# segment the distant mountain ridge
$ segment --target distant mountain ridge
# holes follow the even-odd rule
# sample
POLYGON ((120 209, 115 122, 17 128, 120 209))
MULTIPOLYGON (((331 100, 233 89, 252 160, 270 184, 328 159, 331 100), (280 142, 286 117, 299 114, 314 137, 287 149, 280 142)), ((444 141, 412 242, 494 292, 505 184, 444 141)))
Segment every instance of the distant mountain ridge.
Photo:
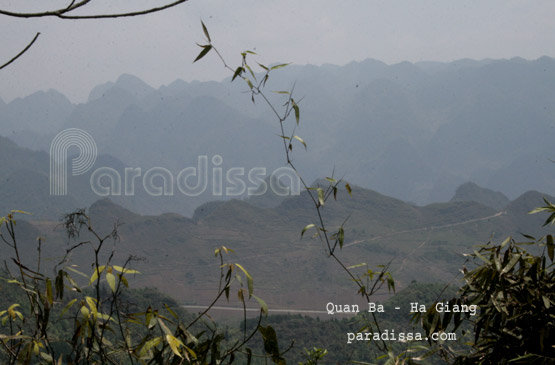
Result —
MULTIPOLYGON (((119 223, 119 240, 112 245, 115 250, 114 262, 125 260, 130 255, 145 259, 134 264, 141 273, 135 279, 139 285, 157 286, 183 302, 203 304, 213 293, 206 289, 217 285, 219 262, 213 261, 215 248, 224 245, 235 251, 231 260, 245 265, 254 277, 257 294, 276 306, 294 305, 298 308, 312 308, 321 301, 323 305, 336 296, 346 299, 356 297, 352 284, 325 253, 317 239, 311 239, 309 233, 300 241, 302 227, 318 219, 305 193, 284 200, 276 208, 261 208, 241 200, 207 203, 197 208, 192 219, 177 214, 141 215, 124 208, 109 199, 96 200, 87 211, 98 233, 107 234, 119 223)), ((543 203, 543 197, 555 201, 552 196, 531 191, 510 202, 503 212, 473 201, 455 201, 418 207, 373 191, 353 186, 353 197, 343 191, 339 192, 337 201, 329 200, 322 211, 329 229, 334 229, 345 221, 345 244, 340 253, 345 265, 355 265, 365 261, 371 267, 393 260, 391 268, 398 287, 405 287, 413 280, 428 282, 444 281, 454 277, 465 260, 462 254, 473 250, 477 244, 502 240, 509 234, 520 240, 523 233, 541 236, 544 232, 540 227, 546 217, 527 213, 543 203)), ((20 227, 22 249, 27 253, 25 259, 31 261, 36 253, 36 238, 39 234, 46 238, 42 253, 47 262, 67 248, 67 240, 57 220, 59 216, 52 215, 49 219, 33 216, 20 227)), ((85 254, 75 254, 72 262, 86 272, 90 269, 85 254)), ((81 232, 80 241, 89 239, 87 232, 81 232)))
POLYGON ((452 202, 461 201, 474 201, 493 208, 497 210, 501 210, 507 206, 510 202, 510 201, 504 194, 480 187, 476 184, 472 182, 468 182, 458 187, 454 196, 451 200, 452 202))
MULTIPOLYGON (((555 169, 550 161, 555 130, 555 60, 543 57, 536 60, 461 60, 449 63, 402 63, 390 65, 371 59, 340 66, 289 66, 280 71, 269 83, 270 90, 288 89, 295 83, 295 94, 302 98, 300 128, 296 131, 308 144, 308 152, 295 151, 296 164, 309 182, 329 174, 335 166, 336 174, 355 184, 420 205, 450 200, 461 183, 472 181, 487 189, 500 192, 512 200, 530 189, 555 194, 555 169)), ((183 167, 196 166, 199 156, 222 156, 222 169, 263 167, 270 172, 284 164, 276 123, 261 103, 253 105, 243 93, 246 86, 238 82, 187 82, 180 80, 155 90, 134 75, 122 75, 118 80, 94 87, 87 103, 74 105, 56 91, 41 92, 0 105, 0 134, 34 150, 48 151, 54 135, 64 128, 81 128, 90 133, 96 141, 100 154, 110 155, 126 167, 138 167, 145 171, 155 166, 170 170, 176 176, 183 167)), ((152 214, 173 211, 192 216, 195 207, 216 197, 208 193, 193 199, 146 199, 120 197, 122 204, 152 214)), ((278 95, 269 95, 278 106, 281 101, 278 95)))

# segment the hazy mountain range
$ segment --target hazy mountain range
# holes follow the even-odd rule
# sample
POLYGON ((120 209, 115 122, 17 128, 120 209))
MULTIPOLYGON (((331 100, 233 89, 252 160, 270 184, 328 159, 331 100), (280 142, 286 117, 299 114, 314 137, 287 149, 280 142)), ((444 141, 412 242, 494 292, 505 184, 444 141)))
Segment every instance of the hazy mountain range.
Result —
MULTIPOLYGON (((289 66, 274 73, 267 90, 290 90, 295 83, 295 94, 301 101, 301 123, 296 132, 308 143, 308 153, 298 144, 294 153, 295 161, 308 181, 330 175, 333 170, 354 184, 421 205, 451 199, 460 184, 471 181, 514 199, 526 191, 535 190, 553 194, 555 190, 555 167, 549 159, 554 158, 552 144, 555 134, 555 60, 544 57, 531 61, 521 59, 476 61, 462 60, 450 63, 404 63, 389 65, 371 59, 342 66, 289 66)), ((59 200, 46 196, 39 198, 32 195, 49 189, 44 185, 49 171, 48 151, 53 137, 63 129, 72 127, 84 129, 94 137, 100 155, 92 171, 101 166, 112 167, 123 177, 125 167, 141 168, 143 173, 154 166, 166 168, 176 177, 183 168, 198 165, 198 156, 207 156, 210 182, 213 167, 221 167, 224 174, 232 167, 241 167, 248 171, 255 167, 265 167, 269 173, 284 163, 279 127, 263 103, 252 104, 242 81, 186 82, 179 80, 156 90, 132 75, 122 75, 117 81, 99 85, 91 91, 88 102, 76 105, 55 90, 43 91, 6 103, 0 102, 0 134, 21 146, 0 138, 2 166, 0 173, 0 192, 15 203, 20 202, 18 187, 35 186, 25 198, 44 201, 43 209, 62 211, 70 205, 89 205, 100 197, 88 187, 90 174, 69 178, 69 195, 59 200), (213 165, 212 158, 216 155, 223 157, 221 165, 213 165)), ((209 187, 206 193, 196 197, 188 197, 177 193, 173 196, 151 197, 138 185, 134 196, 111 196, 112 201, 139 213, 156 214, 171 211, 191 216, 198 205, 216 198, 209 187)), ((279 106, 278 96, 270 93, 279 106)))
MULTIPOLYGON (((305 193, 281 201, 276 207, 263 208, 242 200, 207 203, 197 208, 192 218, 170 213, 159 215, 138 215, 106 199, 99 200, 87 209, 93 225, 101 236, 109 233, 118 221, 120 239, 113 244, 109 240, 105 243, 102 260, 114 249, 113 264, 121 264, 131 255, 140 259, 131 264, 142 273, 132 280, 135 285, 157 287, 184 303, 206 305, 213 297, 219 277, 219 261, 214 256, 214 249, 224 245, 236 251, 227 258, 245 266, 255 279, 255 293, 265 299, 274 308, 302 308, 322 310, 328 301, 357 299, 355 286, 327 254, 320 242, 308 233, 300 240, 300 232, 308 223, 316 223, 317 217, 308 197, 305 193)), ((347 266, 365 263, 371 270, 389 262, 398 288, 406 287, 412 280, 427 282, 452 282, 458 286, 459 270, 465 263, 464 253, 472 252, 476 247, 489 241, 499 242, 509 235, 522 240, 522 233, 538 235, 546 234, 540 228, 546 216, 527 214, 530 210, 542 204, 543 197, 553 200, 551 196, 533 191, 527 192, 498 210, 472 200, 499 203, 501 194, 474 186, 462 186, 453 200, 466 200, 432 204, 420 207, 355 186, 351 197, 344 191, 339 192, 337 201, 329 200, 322 210, 329 230, 335 230, 348 217, 345 226, 345 244, 339 256, 347 266)), ((19 220, 16 228, 20 252, 25 252, 24 265, 35 267, 37 236, 43 237, 41 267, 48 268, 59 262, 67 249, 76 243, 95 239, 85 231, 74 242, 68 240, 56 216, 48 219, 31 216, 25 221, 19 220)), ((78 269, 90 275, 93 254, 90 245, 84 245, 72 255, 71 262, 78 269)), ((0 259, 8 259, 9 250, 1 250, 0 259)), ((0 201, 7 205, 4 195, 0 201)))

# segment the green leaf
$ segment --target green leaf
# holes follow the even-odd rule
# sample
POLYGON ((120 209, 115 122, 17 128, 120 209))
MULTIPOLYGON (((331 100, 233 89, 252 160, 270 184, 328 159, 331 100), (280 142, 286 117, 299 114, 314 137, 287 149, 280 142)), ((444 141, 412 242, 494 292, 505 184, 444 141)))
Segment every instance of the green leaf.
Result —
POLYGON ((350 196, 352 196, 352 191, 351 186, 347 183, 346 182, 345 187, 350 196))
POLYGON ((40 353, 41 358, 42 358, 48 363, 54 363, 52 356, 47 353, 43 352, 40 353))
POLYGON ((194 63, 203 58, 212 48, 212 46, 210 45, 198 45, 202 48, 203 48, 201 52, 199 54, 195 59, 193 62, 194 63))
POLYGON ((288 66, 291 63, 285 63, 283 64, 279 64, 271 67, 270 70, 274 70, 288 66))
POLYGON ((245 64, 245 66, 255 81, 257 80, 255 75, 254 73, 248 64, 245 64))
POLYGON ((339 245, 341 249, 343 247, 344 239, 344 231, 343 227, 340 227, 338 233, 337 238, 338 236, 339 245))
POLYGON ((548 225, 552 225, 555 224, 555 213, 554 213, 550 215, 547 219, 543 225, 544 226, 548 225))
POLYGON ((84 304, 83 304, 80 309, 80 311, 82 315, 84 318, 88 318, 90 313, 90 312, 84 304))
POLYGON ((505 247, 511 240, 511 237, 510 236, 506 238, 500 245, 501 248, 505 247))
POLYGON ((171 334, 166 334, 166 340, 170 347, 173 353, 183 359, 183 355, 180 353, 179 348, 183 344, 180 340, 176 338, 171 334))
POLYGON ((95 270, 91 276, 89 283, 89 285, 93 284, 98 278, 101 273, 102 273, 105 268, 105 266, 103 265, 101 266, 99 266, 97 270, 96 268, 95 270))
POLYGON ((139 356, 144 356, 154 347, 158 346, 162 341, 163 340, 162 337, 157 337, 148 341, 142 346, 139 354, 141 355, 139 356))
POLYGON ((273 361, 277 363, 284 363, 280 355, 277 337, 275 330, 270 326, 264 327, 260 325, 258 329, 261 334, 263 338, 264 344, 264 349, 267 354, 271 355, 273 361))
POLYGON ((323 206, 325 202, 324 199, 324 192, 322 188, 317 188, 318 199, 320 206, 323 206))
POLYGON ((179 317, 165 302, 164 305, 166 309, 174 318, 178 320, 179 318, 179 317))
POLYGON ((545 308, 548 309, 550 308, 550 301, 548 297, 544 295, 542 295, 542 298, 545 308))
POLYGON ((302 238, 304 234, 307 230, 312 228, 315 227, 315 224, 308 224, 308 225, 304 227, 301 233, 301 238, 302 238))
POLYGON ((296 135, 295 135, 292 137, 302 143, 305 148, 306 151, 307 149, 307 145, 304 140, 300 137, 296 135))
POLYGON ((295 101, 293 100, 295 99, 291 99, 293 110, 294 108, 294 110, 296 121, 297 126, 299 124, 300 116, 300 111, 299 107, 295 101))
POLYGON ((16 213, 28 215, 32 215, 33 214, 25 211, 19 210, 11 210, 12 215, 14 213, 16 213))
POLYGON ((347 267, 347 269, 351 269, 364 266, 368 265, 365 263, 359 263, 361 264, 358 264, 347 267))
POLYGON ((552 235, 548 235, 546 238, 546 243, 547 247, 548 255, 551 261, 553 262, 554 258, 555 248, 553 237, 552 235))
POLYGON ((239 65, 235 71, 231 81, 233 82, 234 81, 236 77, 240 76, 244 71, 244 68, 240 66, 239 65))
POLYGON ((116 279, 114 275, 110 272, 109 271, 106 275, 106 279, 113 293, 117 292, 116 291, 116 279))
POLYGON ((93 313, 94 318, 97 319, 98 315, 96 304, 96 300, 94 298, 87 296, 85 297, 86 301, 89 307, 93 313))
POLYGON ((64 315, 73 305, 77 300, 77 298, 72 300, 71 300, 62 311, 60 315, 60 317, 64 315))
POLYGON ((514 255, 508 263, 502 270, 501 273, 502 275, 508 273, 516 264, 520 258, 522 256, 519 254, 514 254, 514 255))
POLYGON ((130 274, 136 274, 140 273, 139 271, 130 269, 124 268, 123 267, 114 265, 115 266, 112 266, 115 270, 121 273, 130 274))
POLYGON ((258 297, 253 294, 252 296, 259 304, 261 308, 263 314, 268 315, 268 307, 265 301, 262 299, 258 297))
POLYGON ((118 275, 121 282, 127 287, 129 287, 129 286, 128 282, 126 278, 123 274, 120 274, 118 275))
POLYGON ((264 65, 257 62, 258 65, 262 68, 267 71, 269 71, 268 67, 264 66, 264 65))
POLYGON ((244 273, 247 278, 247 283, 249 294, 249 299, 252 295, 253 289, 253 279, 252 277, 247 271, 244 267, 237 263, 235 265, 244 272, 244 273))
POLYGON ((201 20, 201 26, 202 24, 203 31, 209 42, 211 42, 211 39, 207 29, 204 23, 201 20))
POLYGON ((65 277, 73 287, 76 291, 81 292, 81 290, 77 283, 76 283, 68 273, 64 271, 63 274, 65 277))
POLYGON ((67 265, 66 269, 71 271, 75 273, 88 279, 89 277, 85 274, 82 272, 73 268, 74 267, 68 266, 67 265))
POLYGON ((156 318, 156 320, 163 331, 166 335, 171 335, 172 333, 172 332, 167 326, 161 318, 156 318))
POLYGON ((474 250, 474 252, 475 256, 482 260, 482 261, 488 265, 492 264, 491 263, 488 259, 479 253, 478 251, 474 250))
MULTIPOLYGON (((195 359, 197 358, 197 356, 195 352, 191 349, 185 345, 184 346, 185 350, 195 359)), ((185 352, 185 357, 188 358, 186 353, 185 352)))

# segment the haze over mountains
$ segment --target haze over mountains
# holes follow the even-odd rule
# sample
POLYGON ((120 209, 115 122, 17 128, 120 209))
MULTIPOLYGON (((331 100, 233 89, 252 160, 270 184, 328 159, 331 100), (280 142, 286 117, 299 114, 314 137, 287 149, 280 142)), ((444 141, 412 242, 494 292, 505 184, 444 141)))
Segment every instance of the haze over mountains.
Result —
MULTIPOLYGON (((220 262, 214 255, 214 249, 224 245, 234 250, 229 256, 230 262, 239 262, 246 267, 255 279, 255 293, 265 299, 272 308, 299 308, 322 310, 329 301, 358 299, 354 285, 335 262, 329 258, 319 241, 307 233, 301 241, 300 232, 306 224, 316 222, 317 218, 307 196, 303 194, 285 199, 275 208, 262 208, 241 200, 207 203, 197 208, 192 218, 170 213, 155 216, 136 214, 106 199, 95 202, 87 211, 96 230, 103 237, 119 222, 119 240, 113 244, 106 240, 102 263, 111 250, 115 250, 114 263, 122 263, 131 255, 142 259, 131 264, 142 273, 133 278, 134 285, 158 287, 184 304, 206 305, 211 300, 218 285, 220 262)), ((354 185, 352 198, 344 191, 339 192, 337 201, 329 200, 322 210, 329 230, 334 230, 349 217, 345 225, 345 244, 339 255, 347 266, 366 263, 370 269, 390 261, 397 288, 404 288, 413 280, 424 282, 452 281, 457 286, 458 272, 467 259, 462 255, 491 240, 498 243, 510 234, 520 241, 522 233, 538 235, 546 234, 540 228, 546 216, 527 214, 541 203, 543 197, 553 200, 550 196, 531 190, 509 203, 500 211, 471 199, 495 201, 499 194, 482 188, 479 195, 466 194, 468 200, 434 204, 418 207, 354 185)), ((36 257, 37 236, 43 236, 42 252, 43 267, 48 269, 60 260, 68 246, 94 238, 85 231, 74 241, 69 242, 59 222, 55 220, 37 220, 33 215, 30 221, 18 221, 17 234, 20 251, 25 252, 24 264, 32 266, 36 257)), ((72 255, 71 263, 86 274, 90 273, 91 248, 86 244, 72 255)), ((9 250, 1 250, 0 259, 8 259, 9 250)))
MULTIPOLYGON (((114 246, 118 263, 132 254, 146 259, 135 264, 142 274, 137 278, 137 284, 158 286, 188 304, 206 304, 217 284, 219 262, 212 261, 215 248, 224 244, 238 252, 230 260, 244 264, 256 279, 257 293, 274 306, 314 308, 336 298, 356 296, 350 282, 314 239, 299 239, 301 228, 317 219, 304 193, 291 197, 214 194, 213 178, 236 167, 244 168, 245 186, 256 190, 262 178, 250 179, 247 172, 262 166, 269 173, 284 164, 278 126, 264 105, 251 103, 241 82, 185 82, 180 80, 156 90, 132 75, 122 75, 118 80, 94 87, 87 103, 76 105, 53 89, 0 105, 0 201, 3 209, 22 209, 34 213, 17 225, 26 259, 32 262, 38 234, 46 238, 43 253, 47 266, 58 261, 68 242, 58 224, 60 215, 87 206, 94 226, 106 233, 119 221, 121 238, 114 246), (53 196, 49 194, 50 144, 55 135, 66 128, 81 128, 92 135, 100 151, 94 166, 86 174, 68 177, 68 196, 53 196), (163 167, 172 177, 173 195, 151 196, 137 178, 134 195, 109 195, 106 200, 91 189, 91 172, 106 166, 124 179, 126 168, 140 168, 143 176, 150 167, 163 167), (175 186, 175 180, 183 168, 198 167, 200 156, 207 159, 207 189, 199 196, 185 196, 175 186)), ((463 253, 474 249, 475 245, 521 233, 541 235, 544 216, 526 214, 555 193, 555 167, 552 162, 555 113, 555 60, 546 57, 531 61, 521 59, 387 65, 373 59, 344 66, 288 66, 271 77, 268 90, 290 90, 295 83, 296 100, 301 100, 301 123, 296 132, 308 142, 308 151, 295 143, 293 158, 307 182, 332 174, 346 179, 353 185, 353 198, 343 191, 322 211, 331 229, 336 229, 348 215, 341 258, 347 266, 366 262, 370 268, 389 262, 399 287, 407 286, 411 280, 438 281, 454 278, 464 261, 463 253)), ((88 272, 87 254, 77 254, 72 262, 88 272)), ((279 106, 280 95, 269 93, 279 106)), ((80 151, 69 148, 69 159, 80 151)))
MULTIPOLYGON (((290 66, 275 72, 267 90, 290 90, 295 83, 296 99, 301 99, 301 123, 296 132, 308 143, 308 152, 304 152, 300 144, 295 146, 295 161, 308 181, 331 174, 332 170, 354 184, 421 205, 451 199, 460 185, 468 181, 501 193, 511 200, 531 189, 550 194, 555 193, 555 168, 549 159, 554 158, 552 144, 555 134, 555 60, 543 57, 532 61, 522 59, 477 61, 463 60, 450 63, 404 63, 389 65, 371 59, 342 66, 290 66)), ((54 90, 44 91, 0 105, 0 148, 3 152, 0 185, 4 202, 42 201, 35 210, 60 213, 69 207, 90 205, 100 197, 89 188, 90 173, 101 165, 111 167, 123 176, 125 167, 141 168, 143 173, 151 167, 164 167, 176 177, 183 168, 198 165, 198 156, 207 156, 210 182, 215 154, 222 157, 221 167, 224 173, 233 167, 251 168, 264 167, 269 173, 284 163, 278 125, 264 105, 251 103, 242 82, 185 82, 180 80, 156 90, 132 75, 123 75, 115 82, 109 82, 92 89, 87 103, 76 105, 54 90), (62 198, 48 197, 49 150, 52 139, 59 131, 71 127, 84 129, 94 137, 100 156, 88 174, 69 178, 69 196, 62 198)), ((176 192, 173 196, 151 197, 139 185, 134 196, 111 196, 112 201, 141 214, 173 212, 191 216, 198 205, 217 198, 209 185, 206 193, 193 198, 176 192)), ((507 201, 498 195, 493 204, 500 208, 507 201)), ((248 187, 257 187, 248 180, 248 187)))

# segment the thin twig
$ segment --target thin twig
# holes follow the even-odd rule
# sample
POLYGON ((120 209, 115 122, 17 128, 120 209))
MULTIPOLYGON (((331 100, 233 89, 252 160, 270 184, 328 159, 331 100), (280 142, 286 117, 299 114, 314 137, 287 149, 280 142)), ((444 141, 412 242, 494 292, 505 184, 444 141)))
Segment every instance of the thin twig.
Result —
POLYGON ((20 57, 26 52, 27 52, 30 47, 32 46, 39 36, 40 34, 40 32, 38 32, 29 44, 20 52, 10 60, 6 63, 0 66, 0 70, 6 67, 12 63, 20 57))

